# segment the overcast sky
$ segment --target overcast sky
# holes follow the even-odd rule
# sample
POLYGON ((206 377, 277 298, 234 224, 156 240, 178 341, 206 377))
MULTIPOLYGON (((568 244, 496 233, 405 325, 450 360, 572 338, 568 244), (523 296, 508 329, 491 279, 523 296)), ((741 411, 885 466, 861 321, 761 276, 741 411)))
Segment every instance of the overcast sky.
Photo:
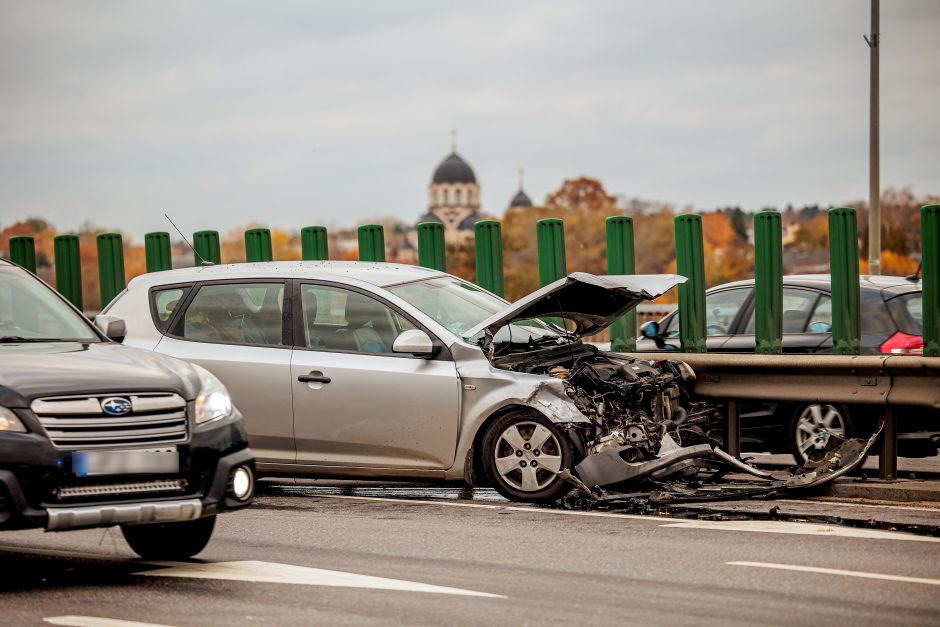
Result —
MULTIPOLYGON (((517 168, 526 168, 525 190, 538 202, 567 178, 585 175, 601 178, 609 192, 700 208, 842 202, 868 197, 868 48, 861 36, 870 29, 868 0, 779 0, 507 2, 206 1, 0 2, 0 225, 29 216, 45 217, 64 231, 88 220, 141 237, 145 231, 167 229, 162 213, 167 210, 187 233, 204 227, 224 230, 253 221, 289 229, 311 224, 346 226, 388 214, 413 222, 425 209, 431 173, 450 148, 450 129, 459 129, 458 148, 478 173, 484 212, 501 214, 517 188, 517 168)), ((915 193, 940 193, 940 1, 891 0, 882 3, 882 184, 913 187, 915 193)))

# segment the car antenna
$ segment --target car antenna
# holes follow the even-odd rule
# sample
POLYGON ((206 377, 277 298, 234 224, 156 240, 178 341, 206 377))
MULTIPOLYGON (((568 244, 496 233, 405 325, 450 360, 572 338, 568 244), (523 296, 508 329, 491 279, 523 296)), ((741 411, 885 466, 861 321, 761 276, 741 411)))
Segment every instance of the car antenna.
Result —
POLYGON ((922 259, 918 265, 917 271, 914 273, 905 277, 905 279, 911 282, 917 283, 920 279, 921 281, 922 259))
POLYGON ((191 248, 195 255, 200 261, 200 266, 210 266, 215 265, 213 262, 205 260, 183 234, 181 231, 168 215, 165 212, 164 216, 170 223, 178 233, 186 244, 191 248))

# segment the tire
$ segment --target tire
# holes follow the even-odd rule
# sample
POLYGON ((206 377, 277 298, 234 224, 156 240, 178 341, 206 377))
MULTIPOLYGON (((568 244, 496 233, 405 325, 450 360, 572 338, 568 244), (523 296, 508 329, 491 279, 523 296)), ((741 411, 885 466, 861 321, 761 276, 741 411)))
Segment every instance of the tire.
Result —
POLYGON ((814 404, 798 406, 793 413, 788 430, 791 451, 798 465, 803 465, 807 460, 807 454, 814 449, 823 449, 828 442, 830 434, 835 434, 845 438, 855 437, 856 433, 855 424, 847 408, 840 405, 818 403, 814 404))
POLYGON ((212 515, 191 521, 129 525, 121 525, 121 530, 127 543, 141 558, 148 559, 173 560, 187 559, 201 552, 207 545, 213 533, 216 517, 212 515))
POLYGON ((503 415, 492 422, 485 432, 482 442, 482 464, 492 486, 502 495, 512 501, 539 503, 549 503, 557 500, 571 490, 571 485, 553 473, 572 466, 576 457, 574 447, 566 433, 542 415, 530 411, 518 410, 503 415))

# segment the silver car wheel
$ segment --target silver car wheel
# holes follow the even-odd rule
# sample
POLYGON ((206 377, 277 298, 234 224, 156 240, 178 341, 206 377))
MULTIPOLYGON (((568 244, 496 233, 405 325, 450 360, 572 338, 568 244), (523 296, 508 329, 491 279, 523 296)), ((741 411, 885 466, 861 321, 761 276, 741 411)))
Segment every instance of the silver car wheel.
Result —
POLYGON ((496 469, 503 481, 515 489, 527 492, 533 492, 543 489, 554 480, 562 465, 561 445, 548 428, 536 422, 522 421, 510 426, 502 432, 496 442, 494 460, 496 469))
POLYGON ((813 449, 819 450, 825 448, 832 434, 845 438, 846 430, 845 420, 837 407, 825 404, 815 404, 805 407, 798 417, 795 434, 797 448, 804 461, 813 449))

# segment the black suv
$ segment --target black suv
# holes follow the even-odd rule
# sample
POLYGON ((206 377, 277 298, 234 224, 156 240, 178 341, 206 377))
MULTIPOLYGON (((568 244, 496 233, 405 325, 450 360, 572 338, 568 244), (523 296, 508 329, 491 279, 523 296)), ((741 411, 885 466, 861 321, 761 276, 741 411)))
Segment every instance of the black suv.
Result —
MULTIPOLYGON (((248 447, 244 423, 223 385, 210 372, 186 362, 113 343, 74 307, 34 275, 9 262, 0 259, 0 530, 39 527, 52 531, 119 525, 131 548, 144 558, 177 559, 190 557, 203 549, 211 537, 217 513, 247 507, 253 498, 254 458, 248 447)), ((107 317, 95 323, 109 325, 107 317)))
MULTIPOLYGON (((871 408, 821 404, 781 405, 769 406, 746 405, 742 409, 742 439, 745 444, 777 452, 789 449, 800 462, 812 448, 824 448, 830 433, 863 435, 875 426, 877 418, 871 408)), ((922 354, 922 290, 917 280, 888 276, 861 276, 860 283, 861 354, 922 354)), ((784 353, 832 353, 832 317, 830 275, 794 275, 783 277, 783 325, 782 348, 784 353)), ((708 352, 753 353, 755 349, 754 279, 749 279, 717 286, 706 291, 706 345, 708 352)), ((899 414, 899 453, 908 456, 934 456, 940 432, 940 417, 933 412, 911 411, 899 414)), ((679 312, 674 311, 659 321, 643 325, 636 351, 679 350, 679 312)))

